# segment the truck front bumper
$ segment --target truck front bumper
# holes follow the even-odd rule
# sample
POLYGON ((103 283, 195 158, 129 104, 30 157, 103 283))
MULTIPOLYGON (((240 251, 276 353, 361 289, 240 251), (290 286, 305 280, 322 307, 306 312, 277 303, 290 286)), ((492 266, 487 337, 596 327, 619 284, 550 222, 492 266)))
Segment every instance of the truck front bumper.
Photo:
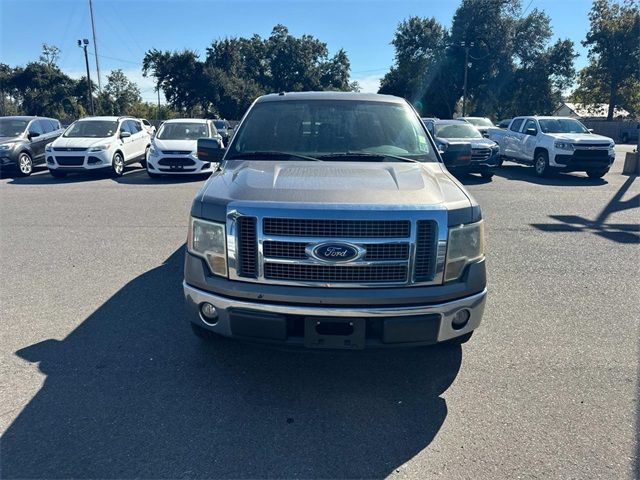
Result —
POLYGON ((221 335, 249 340, 281 344, 323 348, 345 348, 354 349, 374 347, 413 346, 427 345, 445 341, 467 334, 479 326, 484 310, 487 292, 486 288, 478 293, 441 303, 432 304, 387 306, 307 305, 242 300, 229 298, 193 287, 183 282, 187 312, 192 322, 221 335), (214 305, 216 315, 214 319, 205 317, 200 309, 206 303, 214 305), (460 326, 460 318, 468 318, 464 325, 460 326))

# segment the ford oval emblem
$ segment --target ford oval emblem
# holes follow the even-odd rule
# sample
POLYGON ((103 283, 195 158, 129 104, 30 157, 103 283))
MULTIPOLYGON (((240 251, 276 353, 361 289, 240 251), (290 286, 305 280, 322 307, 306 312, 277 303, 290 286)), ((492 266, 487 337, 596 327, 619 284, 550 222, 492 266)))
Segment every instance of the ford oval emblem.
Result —
POLYGON ((352 244, 337 242, 329 242, 311 246, 307 248, 307 254, 313 258, 324 262, 337 263, 342 263, 354 261, 362 257, 367 251, 363 248, 352 244))

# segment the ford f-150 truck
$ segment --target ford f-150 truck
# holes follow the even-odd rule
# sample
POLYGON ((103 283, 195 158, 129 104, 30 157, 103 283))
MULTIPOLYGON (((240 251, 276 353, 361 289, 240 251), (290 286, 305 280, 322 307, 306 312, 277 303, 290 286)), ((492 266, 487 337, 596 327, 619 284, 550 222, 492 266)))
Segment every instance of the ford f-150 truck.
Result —
POLYGON ((444 166, 433 141, 413 108, 402 98, 372 94, 307 92, 272 94, 258 98, 248 110, 227 149, 210 139, 198 140, 198 156, 204 161, 221 164, 192 201, 183 284, 188 316, 195 334, 202 337, 222 336, 314 348, 360 349, 367 347, 417 346, 444 342, 463 343, 481 323, 487 291, 485 267, 483 222, 480 207, 444 166))
POLYGON ((533 166, 537 175, 546 177, 556 171, 571 172, 582 171, 592 178, 602 178, 608 171, 615 158, 614 141, 610 138, 593 134, 579 121, 573 118, 533 116, 529 117, 514 117, 507 130, 493 129, 489 131, 489 138, 499 144, 502 159, 533 166))

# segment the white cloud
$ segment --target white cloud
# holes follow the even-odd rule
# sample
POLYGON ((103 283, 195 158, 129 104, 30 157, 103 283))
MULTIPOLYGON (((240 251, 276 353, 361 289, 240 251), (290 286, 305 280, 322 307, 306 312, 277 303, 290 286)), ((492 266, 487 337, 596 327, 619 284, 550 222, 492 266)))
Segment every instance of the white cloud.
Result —
POLYGON ((366 93, 377 93, 380 87, 380 82, 384 74, 375 74, 357 78, 353 80, 357 81, 361 88, 361 92, 366 93))

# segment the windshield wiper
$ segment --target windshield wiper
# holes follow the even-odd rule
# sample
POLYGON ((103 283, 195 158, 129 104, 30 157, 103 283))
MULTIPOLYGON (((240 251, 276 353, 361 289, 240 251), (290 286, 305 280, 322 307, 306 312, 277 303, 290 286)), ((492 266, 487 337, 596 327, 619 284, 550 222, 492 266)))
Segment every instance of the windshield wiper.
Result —
POLYGON ((405 157, 390 154, 378 153, 356 152, 348 152, 344 153, 335 153, 323 155, 317 157, 322 160, 329 160, 334 158, 339 159, 346 159, 350 158, 357 159, 378 159, 382 160, 387 159, 392 159, 406 162, 419 163, 419 164, 424 163, 417 160, 405 157))
POLYGON ((226 158, 226 160, 232 160, 243 159, 247 160, 256 159, 279 159, 292 158, 310 161, 323 161, 318 158, 290 152, 268 151, 250 151, 248 152, 241 152, 226 158))

